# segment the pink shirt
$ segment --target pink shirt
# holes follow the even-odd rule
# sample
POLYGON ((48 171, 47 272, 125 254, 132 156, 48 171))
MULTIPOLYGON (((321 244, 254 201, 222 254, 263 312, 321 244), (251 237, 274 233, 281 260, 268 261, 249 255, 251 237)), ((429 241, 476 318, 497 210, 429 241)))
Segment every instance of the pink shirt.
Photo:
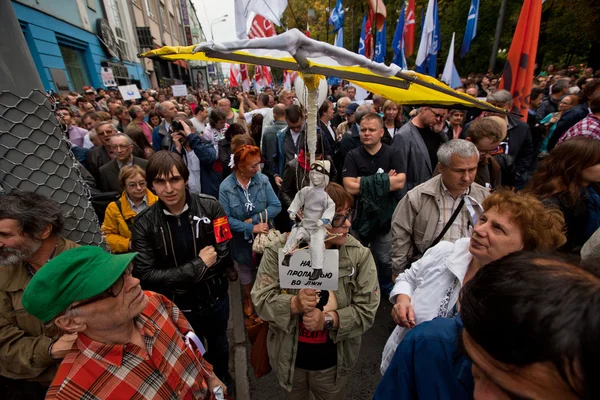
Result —
POLYGON ((141 128, 149 143, 152 144, 152 130, 150 126, 145 122, 137 123, 137 125, 141 128))

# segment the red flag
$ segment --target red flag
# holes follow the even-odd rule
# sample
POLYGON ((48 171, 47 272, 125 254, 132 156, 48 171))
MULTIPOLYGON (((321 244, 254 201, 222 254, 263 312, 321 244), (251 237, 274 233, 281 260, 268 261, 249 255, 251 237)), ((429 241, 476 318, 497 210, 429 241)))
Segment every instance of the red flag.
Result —
POLYGON ((247 92, 250 88, 250 81, 248 71, 247 64, 240 64, 240 74, 241 84, 243 91, 247 92))
POLYGON ((414 43, 415 21, 415 0, 408 0, 408 6, 406 10, 405 23, 405 56, 408 57, 413 55, 414 49, 414 43))
POLYGON ((381 31, 383 27, 386 17, 387 13, 386 8, 382 0, 368 0, 369 8, 375 12, 375 17, 374 15, 376 26, 377 31, 381 31))
POLYGON ((510 91, 513 97, 513 111, 522 114, 522 120, 526 122, 528 114, 529 100, 534 72, 534 68, 537 51, 541 19, 542 7, 542 0, 525 0, 523 4, 517 26, 508 55, 500 83, 498 88, 510 91))
POLYGON ((275 29, 273 23, 262 16, 257 14, 254 18, 251 25, 248 36, 249 39, 259 38, 270 37, 275 35, 275 29))
POLYGON ((239 73, 240 73, 238 65, 234 64, 231 64, 230 67, 229 86, 232 87, 236 87, 240 86, 239 77, 239 73))
POLYGON ((369 12, 365 25, 365 36, 364 40, 365 52, 365 57, 372 61, 374 53, 373 49, 374 45, 374 41, 372 33, 372 29, 374 16, 374 11, 371 9, 369 12))

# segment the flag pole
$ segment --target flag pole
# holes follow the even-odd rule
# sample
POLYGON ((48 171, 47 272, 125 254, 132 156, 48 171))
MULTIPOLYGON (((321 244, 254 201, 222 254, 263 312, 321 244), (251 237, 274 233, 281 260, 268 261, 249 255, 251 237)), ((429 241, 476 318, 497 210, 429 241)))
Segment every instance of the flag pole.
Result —
POLYGON ((499 44, 501 33, 502 35, 502 27, 506 10, 507 0, 502 0, 498 18, 497 23, 494 42, 493 44, 492 53, 490 57, 489 70, 493 72, 495 68, 496 61, 499 44))

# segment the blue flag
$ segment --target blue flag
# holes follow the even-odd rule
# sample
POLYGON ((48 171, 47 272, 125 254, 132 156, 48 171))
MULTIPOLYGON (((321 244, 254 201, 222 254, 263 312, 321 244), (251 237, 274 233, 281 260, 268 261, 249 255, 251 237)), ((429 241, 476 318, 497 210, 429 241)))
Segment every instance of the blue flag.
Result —
POLYGON ((344 24, 344 15, 345 11, 341 0, 337 0, 335 8, 332 11, 329 18, 329 24, 333 26, 333 33, 337 32, 344 24))
POLYGON ((381 31, 376 32, 376 37, 375 52, 373 61, 377 62, 382 63, 384 62, 387 50, 386 31, 386 22, 385 20, 381 31))
POLYGON ((471 41, 475 38, 476 34, 478 15, 479 4, 479 0, 471 0, 465 33, 463 39, 461 50, 461 58, 468 52, 470 47, 471 41))
POLYGON ((405 15, 405 4, 403 3, 396 29, 392 43, 392 45, 394 52, 394 57, 392 62, 397 65, 404 69, 407 69, 407 65, 406 60, 404 53, 404 37, 405 15))
POLYGON ((366 34, 365 29, 367 18, 366 13, 363 17, 363 19, 360 36, 359 41, 359 43, 358 54, 365 56, 365 38, 366 34))
MULTIPOLYGON (((344 48, 344 32, 343 25, 337 32, 335 38, 334 44, 337 48, 338 47, 344 48)), ((341 83, 341 79, 336 77, 329 77, 328 79, 328 83, 330 86, 334 84, 339 84, 341 83)))

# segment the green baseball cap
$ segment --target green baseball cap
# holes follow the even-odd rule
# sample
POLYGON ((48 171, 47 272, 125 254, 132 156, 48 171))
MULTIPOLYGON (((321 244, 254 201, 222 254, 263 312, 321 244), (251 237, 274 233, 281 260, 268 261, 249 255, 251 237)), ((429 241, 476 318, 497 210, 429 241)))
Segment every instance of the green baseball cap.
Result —
POLYGON ((88 299, 98 295, 105 291, 115 283, 138 253, 131 253, 115 255, 108 253, 99 247, 91 246, 82 246, 61 253, 46 263, 33 277, 27 286, 22 298, 22 302, 25 310, 45 323, 50 321, 66 309, 74 302, 88 299))

